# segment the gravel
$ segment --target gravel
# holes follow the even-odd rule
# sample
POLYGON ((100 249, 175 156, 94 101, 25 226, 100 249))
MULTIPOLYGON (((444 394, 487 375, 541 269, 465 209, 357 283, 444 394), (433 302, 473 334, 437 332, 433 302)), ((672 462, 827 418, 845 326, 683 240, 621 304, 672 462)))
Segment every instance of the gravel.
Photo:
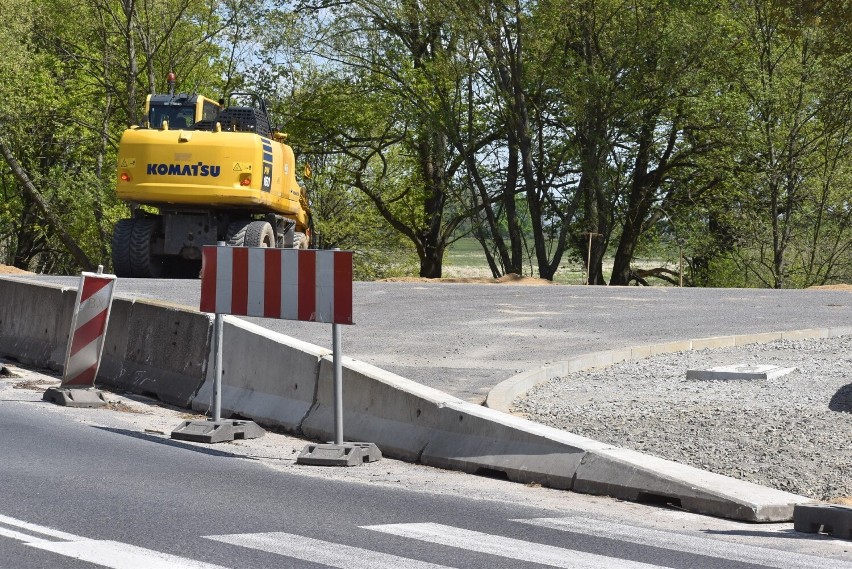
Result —
POLYGON ((513 411, 538 422, 621 447, 632 449, 717 473, 817 499, 843 502, 852 497, 852 335, 829 339, 775 342, 728 348, 674 353, 618 364, 602 370, 576 373, 542 383, 514 402, 513 411), (794 372, 773 380, 686 380, 686 370, 736 364, 765 364, 797 368, 794 372))

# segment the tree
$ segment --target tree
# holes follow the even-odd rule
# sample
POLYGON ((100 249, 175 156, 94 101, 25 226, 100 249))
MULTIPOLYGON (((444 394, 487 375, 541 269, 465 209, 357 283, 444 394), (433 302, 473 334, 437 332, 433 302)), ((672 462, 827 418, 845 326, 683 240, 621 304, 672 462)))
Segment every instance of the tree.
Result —
POLYGON ((740 161, 749 174, 741 178, 749 186, 738 188, 746 206, 736 221, 746 246, 738 256, 745 269, 767 286, 783 288, 792 284, 806 285, 829 279, 838 260, 849 250, 842 236, 849 236, 847 205, 849 188, 846 164, 850 155, 849 135, 852 116, 849 98, 851 84, 849 70, 852 61, 847 26, 851 8, 820 2, 802 4, 753 0, 732 11, 740 33, 744 38, 741 60, 747 62, 746 72, 738 71, 739 84, 748 101, 748 120, 740 161), (798 257, 798 268, 792 261, 798 257))

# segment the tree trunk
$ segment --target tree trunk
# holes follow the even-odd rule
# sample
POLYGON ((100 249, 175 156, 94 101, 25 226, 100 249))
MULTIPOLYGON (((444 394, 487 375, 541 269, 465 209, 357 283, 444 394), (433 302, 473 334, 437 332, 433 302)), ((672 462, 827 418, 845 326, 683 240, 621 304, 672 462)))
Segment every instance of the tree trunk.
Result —
POLYGON ((0 151, 18 181, 27 195, 36 205, 43 215, 48 224, 56 233, 63 244, 82 268, 87 271, 92 271, 94 266, 75 240, 65 230, 61 222, 51 211, 48 203, 44 200, 14 156, 10 148, 2 138, 0 138, 0 151))

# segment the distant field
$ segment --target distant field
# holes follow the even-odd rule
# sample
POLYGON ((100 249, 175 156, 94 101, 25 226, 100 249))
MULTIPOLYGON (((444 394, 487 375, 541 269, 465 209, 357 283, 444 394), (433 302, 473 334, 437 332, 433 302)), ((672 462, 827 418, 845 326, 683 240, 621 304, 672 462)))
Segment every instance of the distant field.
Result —
MULTIPOLYGON (((448 250, 444 257, 443 276, 449 278, 467 278, 492 277, 486 258, 479 243, 474 238, 463 238, 453 244, 448 250)), ((580 285, 585 283, 585 266, 581 263, 575 263, 563 262, 556 274, 554 281, 559 283, 580 285)), ((640 267, 648 268, 664 266, 676 270, 676 265, 659 259, 638 260, 634 264, 640 267)), ((604 260, 604 278, 608 281, 611 275, 612 259, 604 260)), ((525 269, 525 276, 538 276, 535 265, 531 266, 527 258, 525 269)), ((652 284, 656 286, 669 286, 658 279, 651 279, 652 284)))

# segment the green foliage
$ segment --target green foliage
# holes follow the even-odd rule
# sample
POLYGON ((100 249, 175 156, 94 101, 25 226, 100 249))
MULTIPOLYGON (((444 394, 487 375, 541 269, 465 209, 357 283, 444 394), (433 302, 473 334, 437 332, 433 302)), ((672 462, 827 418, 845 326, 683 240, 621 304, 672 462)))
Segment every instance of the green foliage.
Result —
MULTIPOLYGON (((113 194, 115 149, 124 126, 139 120, 146 93, 165 90, 166 71, 176 71, 180 89, 215 97, 236 89, 254 89, 272 100, 273 123, 284 124, 301 163, 310 163, 315 176, 308 182, 316 227, 324 245, 355 249, 358 278, 378 278, 412 271, 439 275, 444 252, 460 235, 480 239, 485 266, 494 274, 511 271, 552 276, 587 259, 588 232, 596 233, 590 273, 597 284, 609 277, 608 256, 615 256, 610 283, 626 284, 638 257, 672 263, 684 248, 688 285, 798 287, 852 280, 852 42, 850 5, 762 0, 739 2, 628 0, 504 2, 382 0, 286 5, 253 0, 151 0, 140 4, 111 0, 0 0, 0 13, 15 13, 0 31, 0 133, 64 229, 98 263, 108 258, 112 225, 128 211, 113 194)), ((0 260, 54 273, 78 268, 58 238, 59 228, 45 220, 4 163, 0 166, 0 260)))

